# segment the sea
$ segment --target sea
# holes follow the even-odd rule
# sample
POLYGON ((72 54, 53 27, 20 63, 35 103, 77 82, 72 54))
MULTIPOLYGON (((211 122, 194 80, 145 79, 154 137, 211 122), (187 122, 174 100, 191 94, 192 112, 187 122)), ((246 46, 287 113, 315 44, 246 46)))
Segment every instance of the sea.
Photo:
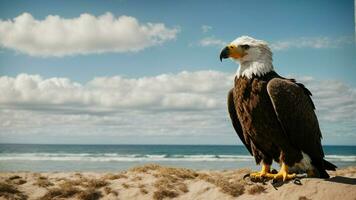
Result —
MULTIPOLYGON (((253 158, 243 146, 233 145, 56 145, 34 144, 0 144, 0 171, 4 172, 13 171, 32 171, 36 172, 71 171, 95 171, 99 172, 118 171, 123 171, 136 166, 150 163, 154 163, 166 166, 183 167, 194 169, 199 169, 220 170, 242 168, 258 169, 253 158)), ((356 166, 356 146, 323 146, 326 159, 341 168, 349 166, 356 166)))

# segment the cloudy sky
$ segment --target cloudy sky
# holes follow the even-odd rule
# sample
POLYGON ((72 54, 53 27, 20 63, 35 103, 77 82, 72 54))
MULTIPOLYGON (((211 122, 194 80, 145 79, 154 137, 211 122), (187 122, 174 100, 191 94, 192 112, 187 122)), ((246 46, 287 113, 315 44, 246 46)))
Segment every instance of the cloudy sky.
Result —
POLYGON ((226 93, 232 86, 237 64, 230 61, 220 63, 218 56, 221 48, 238 36, 247 35, 265 40, 269 43, 274 53, 274 65, 277 72, 284 76, 293 77, 307 86, 312 92, 325 144, 356 144, 356 62, 354 0, 336 1, 221 1, 217 2, 199 1, 151 1, 149 5, 143 1, 36 1, 0 1, 0 143, 35 143, 166 144, 241 144, 233 130, 226 109, 226 93))

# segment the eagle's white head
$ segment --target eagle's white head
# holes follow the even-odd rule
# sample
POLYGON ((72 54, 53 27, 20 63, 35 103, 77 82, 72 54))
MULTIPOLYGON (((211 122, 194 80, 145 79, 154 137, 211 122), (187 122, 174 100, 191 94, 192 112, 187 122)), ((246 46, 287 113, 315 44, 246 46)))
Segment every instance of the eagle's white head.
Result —
POLYGON ((266 42, 261 40, 258 40, 248 36, 241 36, 233 41, 221 51, 220 60, 224 58, 230 58, 241 63, 237 71, 237 77, 244 76, 251 79, 253 75, 262 76, 268 72, 273 71, 272 58, 272 53, 266 42))

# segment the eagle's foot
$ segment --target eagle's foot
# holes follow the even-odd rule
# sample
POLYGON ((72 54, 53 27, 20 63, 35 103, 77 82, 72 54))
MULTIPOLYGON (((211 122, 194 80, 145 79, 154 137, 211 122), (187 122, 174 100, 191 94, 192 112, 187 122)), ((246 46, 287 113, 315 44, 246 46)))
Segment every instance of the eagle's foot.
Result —
POLYGON ((270 173, 268 172, 264 172, 260 171, 260 172, 251 173, 250 176, 251 178, 256 179, 270 178, 268 179, 273 178, 274 178, 275 174, 270 173))
POLYGON ((262 168, 260 172, 255 172, 250 174, 250 178, 260 180, 264 178, 269 178, 267 179, 274 178, 274 177, 275 174, 270 173, 270 165, 266 165, 264 164, 263 163, 262 168))
POLYGON ((282 164, 280 171, 276 174, 275 173, 273 178, 274 180, 278 180, 282 179, 284 181, 291 180, 295 178, 296 178, 296 174, 295 173, 291 174, 288 173, 288 167, 283 161, 282 164))
POLYGON ((291 174, 289 174, 286 172, 280 172, 276 174, 275 174, 273 178, 273 179, 277 180, 282 179, 283 181, 292 180, 295 178, 296 178, 296 174, 295 173, 291 174))

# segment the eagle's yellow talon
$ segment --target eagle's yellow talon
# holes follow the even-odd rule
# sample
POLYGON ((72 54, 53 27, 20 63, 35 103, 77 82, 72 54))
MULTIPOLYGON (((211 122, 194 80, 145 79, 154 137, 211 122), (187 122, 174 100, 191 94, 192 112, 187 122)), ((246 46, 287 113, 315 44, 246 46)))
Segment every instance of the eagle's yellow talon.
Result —
POLYGON ((251 172, 250 177, 256 179, 269 178, 273 178, 275 174, 271 174, 270 171, 270 166, 268 165, 263 164, 262 167, 261 171, 259 172, 252 173, 251 172))
POLYGON ((256 173, 252 173, 251 172, 250 177, 256 179, 269 178, 273 178, 275 174, 268 173, 266 172, 267 173, 259 172, 254 172, 256 173))
POLYGON ((273 178, 274 179, 278 180, 281 179, 284 181, 291 180, 295 178, 296 176, 296 174, 295 173, 291 174, 283 173, 277 173, 279 174, 275 174, 273 178))
POLYGON ((278 179, 282 179, 284 181, 291 180, 295 178, 296 176, 296 174, 295 173, 291 174, 288 174, 288 167, 283 161, 282 164, 280 171, 276 174, 274 175, 273 179, 278 180, 278 179))

